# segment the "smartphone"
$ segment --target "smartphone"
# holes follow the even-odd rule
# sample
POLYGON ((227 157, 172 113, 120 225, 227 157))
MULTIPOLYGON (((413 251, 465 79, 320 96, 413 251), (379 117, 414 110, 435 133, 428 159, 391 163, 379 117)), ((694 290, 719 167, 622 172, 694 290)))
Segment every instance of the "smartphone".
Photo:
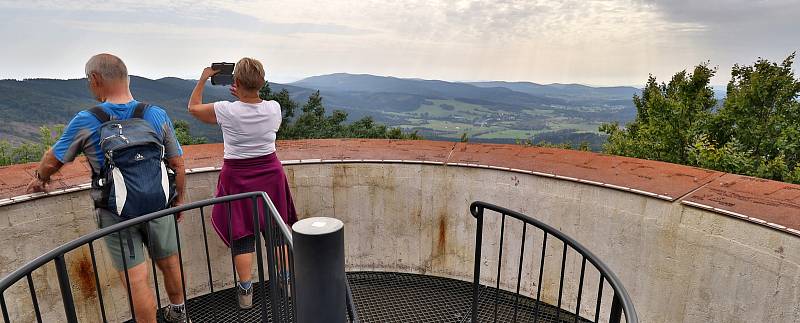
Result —
POLYGON ((211 77, 211 81, 212 85, 229 85, 233 84, 233 71, 236 63, 223 63, 212 63, 211 67, 215 70, 218 70, 219 72, 211 77))

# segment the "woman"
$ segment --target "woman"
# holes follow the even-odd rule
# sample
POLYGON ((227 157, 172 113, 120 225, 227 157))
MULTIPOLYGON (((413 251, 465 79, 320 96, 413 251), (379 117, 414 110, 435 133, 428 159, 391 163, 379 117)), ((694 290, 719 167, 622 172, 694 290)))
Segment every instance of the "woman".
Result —
MULTIPOLYGON (((192 93, 189 104, 189 112, 200 121, 212 124, 219 124, 223 132, 224 148, 224 162, 219 176, 216 197, 254 191, 263 191, 267 193, 285 223, 290 225, 297 221, 296 215, 287 180, 280 161, 275 152, 276 133, 280 126, 282 117, 280 105, 275 101, 264 101, 259 96, 259 91, 265 83, 265 74, 262 64, 257 60, 250 58, 243 58, 235 66, 233 74, 233 85, 229 91, 239 100, 234 102, 222 101, 211 103, 202 103, 202 94, 206 81, 217 72, 209 67, 205 68, 192 93)), ((232 251, 236 270, 239 276, 239 306, 244 309, 251 308, 253 291, 251 269, 255 249, 252 210, 252 200, 232 202, 229 215, 227 205, 222 204, 213 206, 212 223, 219 236, 232 251)), ((266 228, 263 210, 261 211, 260 229, 266 228)))

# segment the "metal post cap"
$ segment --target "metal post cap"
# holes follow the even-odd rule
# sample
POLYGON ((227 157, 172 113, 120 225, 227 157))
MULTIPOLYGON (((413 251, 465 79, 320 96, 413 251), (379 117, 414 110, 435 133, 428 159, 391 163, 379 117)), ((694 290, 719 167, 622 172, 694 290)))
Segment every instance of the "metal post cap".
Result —
POLYGON ((301 220, 292 225, 292 230, 300 234, 307 235, 322 235, 327 234, 341 230, 344 226, 343 222, 335 218, 323 217, 314 217, 301 220))

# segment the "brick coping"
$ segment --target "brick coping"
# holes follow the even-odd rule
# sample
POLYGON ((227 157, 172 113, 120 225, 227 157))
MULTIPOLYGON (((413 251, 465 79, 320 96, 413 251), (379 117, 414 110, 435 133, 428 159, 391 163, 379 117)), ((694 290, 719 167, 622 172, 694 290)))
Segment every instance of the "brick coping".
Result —
MULTIPOLYGON (((433 165, 490 169, 552 178, 620 190, 710 211, 800 236, 800 185, 791 184, 654 161, 568 150, 514 145, 420 141, 352 139, 320 139, 314 140, 278 141, 278 154, 284 165, 324 164, 331 163, 388 163, 433 165)), ((40 198, 88 189, 89 167, 82 159, 66 166, 55 176, 49 193, 24 194, 25 185, 31 180, 35 163, 0 167, 0 207, 40 198)), ((222 158, 222 144, 207 144, 184 147, 188 174, 221 170, 222 158)))

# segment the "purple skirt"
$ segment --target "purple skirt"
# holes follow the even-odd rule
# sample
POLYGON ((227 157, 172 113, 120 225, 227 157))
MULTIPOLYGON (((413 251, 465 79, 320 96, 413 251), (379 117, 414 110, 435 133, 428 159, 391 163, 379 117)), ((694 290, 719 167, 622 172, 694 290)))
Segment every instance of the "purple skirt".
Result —
MULTIPOLYGON (((217 197, 255 191, 262 191, 266 192, 283 220, 289 226, 296 222, 297 218, 288 183, 281 163, 276 154, 272 154, 248 159, 225 159, 219 176, 216 195, 217 197)), ((253 235, 253 201, 248 199, 231 202, 229 215, 227 203, 214 205, 212 212, 212 223, 217 233, 227 246, 230 246, 231 240, 236 240, 253 235)), ((264 217, 266 213, 263 205, 259 204, 260 228, 266 228, 264 217)))

